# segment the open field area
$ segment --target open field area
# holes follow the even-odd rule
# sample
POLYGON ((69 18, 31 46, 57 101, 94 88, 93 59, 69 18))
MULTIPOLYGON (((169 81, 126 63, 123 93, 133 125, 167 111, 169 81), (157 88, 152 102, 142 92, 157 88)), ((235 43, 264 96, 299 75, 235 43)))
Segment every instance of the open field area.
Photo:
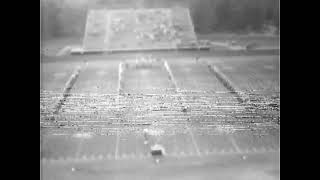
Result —
POLYGON ((239 1, 215 0, 174 0, 139 1, 123 0, 119 1, 99 0, 41 0, 40 9, 40 143, 40 178, 45 180, 148 179, 276 180, 280 179, 280 18, 278 0, 257 0, 239 1))
MULTIPOLYGON (((135 179, 163 178, 176 179, 279 179, 279 160, 280 108, 279 55, 224 56, 218 57, 208 54, 196 60, 195 56, 185 55, 176 56, 171 53, 158 61, 138 61, 133 56, 118 55, 116 59, 105 55, 86 55, 63 60, 50 61, 44 57, 41 63, 40 101, 41 151, 42 175, 43 179, 124 179, 128 178, 135 179), (165 151, 158 164, 150 153, 150 147, 155 144, 160 144, 165 151)), ((156 55, 161 57, 161 52, 156 55)))
POLYGON ((40 0, 40 11, 40 155, 40 178, 44 180, 151 179, 276 180, 280 179, 280 19, 278 0, 249 0, 243 1, 211 0, 159 0, 139 1, 125 0, 118 1, 100 0, 40 0))

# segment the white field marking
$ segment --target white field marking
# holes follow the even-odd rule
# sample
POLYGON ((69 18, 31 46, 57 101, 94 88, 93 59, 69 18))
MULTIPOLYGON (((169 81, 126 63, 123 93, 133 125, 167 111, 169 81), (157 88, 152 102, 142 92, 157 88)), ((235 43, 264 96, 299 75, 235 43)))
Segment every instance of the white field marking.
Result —
POLYGON ((162 129, 161 129, 145 129, 143 130, 144 134, 154 136, 160 136, 165 133, 164 132, 162 129))
POLYGON ((77 67, 74 71, 73 73, 68 80, 65 86, 63 94, 64 92, 64 94, 69 92, 67 91, 70 91, 70 87, 71 89, 81 72, 82 71, 83 71, 87 68, 88 64, 88 62, 85 63, 85 64, 81 66, 77 66, 77 67))
POLYGON ((87 11, 87 12, 86 16, 87 15, 86 19, 86 23, 85 28, 84 37, 82 41, 82 46, 85 47, 85 42, 87 38, 88 24, 89 15, 91 11, 87 11))
POLYGON ((191 25, 192 29, 192 35, 194 35, 196 40, 197 40, 197 37, 195 35, 195 29, 191 16, 189 9, 186 9, 188 16, 188 22, 190 27, 191 25))
POLYGON ((119 130, 117 130, 116 140, 115 151, 115 160, 119 159, 118 158, 118 154, 119 142, 119 130))
POLYGON ((85 70, 88 65, 88 62, 86 62, 85 65, 81 66, 77 66, 77 67, 72 74, 66 83, 63 91, 62 96, 58 102, 55 107, 55 109, 54 113, 56 114, 60 111, 62 104, 62 102, 66 100, 67 96, 75 83, 77 79, 78 78, 81 71, 85 70))
MULTIPOLYGON (((123 66, 123 62, 120 62, 118 68, 118 86, 117 93, 118 91, 117 99, 118 105, 120 102, 120 96, 122 88, 121 86, 122 78, 123 66)), ((116 140, 115 150, 115 154, 114 155, 116 161, 118 158, 119 141, 119 129, 117 129, 116 140)))
POLYGON ((75 82, 81 70, 81 66, 78 66, 74 71, 68 80, 65 85, 64 92, 63 91, 64 95, 66 93, 68 93, 68 92, 75 82))
MULTIPOLYGON (((91 20, 93 16, 94 18, 94 14, 96 13, 93 13, 97 10, 91 10, 87 11, 86 21, 85 30, 84 37, 82 43, 82 44, 85 50, 85 41, 86 43, 88 36, 87 38, 89 27, 90 27, 89 24, 90 24, 89 21, 89 17, 91 20)), ((91 23, 93 22, 91 21, 90 21, 91 23)), ((99 11, 101 11, 100 9, 99 11)))
POLYGON ((230 91, 236 94, 241 102, 241 103, 246 102, 250 99, 246 96, 246 95, 242 93, 241 89, 240 89, 224 74, 218 67, 207 62, 206 63, 208 67, 215 75, 222 84, 230 91))
POLYGON ((176 92, 178 89, 177 83, 174 77, 170 67, 166 60, 164 62, 164 66, 169 75, 171 80, 174 85, 175 89, 176 92))
POLYGON ((57 56, 62 56, 66 55, 70 53, 72 48, 70 47, 72 46, 66 46, 60 50, 56 55, 57 56))
POLYGON ((89 23, 88 18, 89 20, 90 15, 93 16, 90 14, 93 14, 93 10, 88 10, 87 13, 86 22, 84 36, 82 44, 84 50, 85 48, 85 43, 87 40, 87 35, 89 27, 89 23))
POLYGON ((194 137, 194 134, 193 133, 189 127, 187 127, 187 129, 191 137, 193 145, 194 145, 196 151, 198 156, 201 156, 201 152, 200 154, 198 143, 197 145, 196 141, 194 137))
POLYGON ((77 133, 72 136, 72 137, 77 138, 88 139, 92 138, 93 134, 92 136, 92 133, 82 132, 84 133, 77 133))
POLYGON ((60 133, 54 133, 51 135, 56 136, 66 136, 70 134, 60 133))
POLYGON ((233 146, 239 154, 240 152, 241 154, 241 151, 239 147, 233 137, 230 138, 230 139, 233 146))
POLYGON ((118 94, 120 94, 122 89, 121 85, 122 79, 123 65, 122 61, 121 63, 120 61, 118 68, 118 90, 117 88, 118 94))

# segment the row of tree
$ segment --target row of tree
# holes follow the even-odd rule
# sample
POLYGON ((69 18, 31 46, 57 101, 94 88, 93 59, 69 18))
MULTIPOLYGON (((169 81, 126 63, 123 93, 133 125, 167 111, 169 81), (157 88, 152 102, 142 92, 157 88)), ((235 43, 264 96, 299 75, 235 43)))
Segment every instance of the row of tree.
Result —
POLYGON ((262 30, 265 25, 272 25, 280 29, 280 11, 279 0, 197 0, 192 3, 190 7, 195 27, 198 32, 226 31, 244 31, 242 30, 257 31, 262 30))

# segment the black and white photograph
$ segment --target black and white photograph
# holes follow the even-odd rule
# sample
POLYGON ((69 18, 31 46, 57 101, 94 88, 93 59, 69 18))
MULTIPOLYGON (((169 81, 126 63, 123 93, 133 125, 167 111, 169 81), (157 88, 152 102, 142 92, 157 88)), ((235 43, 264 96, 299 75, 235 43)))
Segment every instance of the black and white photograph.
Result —
POLYGON ((199 180, 280 180, 280 0, 40 0, 40 179, 45 180, 199 180))

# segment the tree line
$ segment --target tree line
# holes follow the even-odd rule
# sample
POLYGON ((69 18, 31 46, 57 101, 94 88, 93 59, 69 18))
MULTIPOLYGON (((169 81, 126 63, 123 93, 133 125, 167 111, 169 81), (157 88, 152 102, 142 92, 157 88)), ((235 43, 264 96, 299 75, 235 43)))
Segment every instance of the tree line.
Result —
POLYGON ((190 8, 192 13, 193 20, 195 27, 198 32, 204 32, 227 31, 258 31, 262 30, 264 26, 269 25, 275 26, 279 31, 280 25, 280 11, 279 0, 198 0, 194 1, 190 8))

